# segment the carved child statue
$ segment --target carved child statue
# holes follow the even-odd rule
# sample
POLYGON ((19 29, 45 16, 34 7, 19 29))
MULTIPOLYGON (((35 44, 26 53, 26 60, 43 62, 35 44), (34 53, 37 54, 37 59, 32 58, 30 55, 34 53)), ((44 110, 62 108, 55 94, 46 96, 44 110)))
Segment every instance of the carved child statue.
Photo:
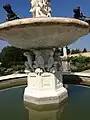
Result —
POLYGON ((57 62, 57 71, 61 71, 62 67, 61 69, 62 65, 62 61, 60 55, 61 57, 61 53, 59 49, 57 48, 56 47, 54 54, 54 60, 56 64, 57 62))
POLYGON ((48 66, 47 71, 51 71, 49 70, 53 67, 54 63, 54 59, 53 54, 54 56, 54 51, 51 51, 50 56, 48 60, 48 66))
POLYGON ((41 57, 41 52, 36 50, 34 50, 35 56, 35 61, 34 62, 36 66, 36 68, 39 68, 43 70, 44 71, 45 71, 44 60, 42 56, 41 57))
POLYGON ((9 21, 17 19, 20 19, 19 16, 16 15, 13 11, 10 4, 6 4, 4 5, 3 6, 3 7, 7 13, 7 17, 6 20, 9 21))
POLYGON ((31 5, 31 9, 30 12, 32 13, 33 17, 51 17, 51 11, 50 0, 30 0, 31 5))
POLYGON ((29 52, 25 52, 24 55, 25 56, 27 57, 27 61, 25 63, 26 69, 32 71, 34 71, 32 64, 33 64, 32 61, 32 57, 30 53, 29 52))

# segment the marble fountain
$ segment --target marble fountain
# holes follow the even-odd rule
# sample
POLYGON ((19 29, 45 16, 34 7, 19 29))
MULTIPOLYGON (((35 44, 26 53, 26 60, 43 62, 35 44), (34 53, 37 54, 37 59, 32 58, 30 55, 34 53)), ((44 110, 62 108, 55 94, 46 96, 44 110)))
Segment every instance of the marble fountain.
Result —
POLYGON ((71 18, 55 17, 51 17, 51 11, 52 13, 50 1, 46 0, 32 0, 31 3, 31 8, 30 12, 32 13, 33 18, 27 18, 14 20, 10 21, 0 24, 0 39, 7 41, 11 44, 16 47, 25 49, 31 51, 24 54, 27 58, 27 62, 25 62, 27 75, 27 87, 25 88, 24 95, 24 101, 35 105, 45 106, 46 105, 58 104, 64 101, 68 96, 67 89, 63 87, 62 73, 61 66, 62 66, 60 56, 60 51, 56 52, 56 49, 64 46, 70 44, 79 38, 84 36, 88 34, 89 32, 89 24, 83 21, 71 18), (32 58, 32 52, 35 56, 35 59, 32 58))

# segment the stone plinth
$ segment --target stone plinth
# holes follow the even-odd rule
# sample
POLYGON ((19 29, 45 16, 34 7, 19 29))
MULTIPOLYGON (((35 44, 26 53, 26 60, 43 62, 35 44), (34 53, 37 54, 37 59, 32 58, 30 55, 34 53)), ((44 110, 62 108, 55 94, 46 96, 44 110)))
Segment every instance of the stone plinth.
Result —
POLYGON ((35 106, 34 110, 31 106, 31 104, 27 103, 25 103, 25 110, 27 111, 28 117, 29 120, 60 120, 61 114, 63 113, 64 109, 67 104, 67 102, 63 103, 60 107, 59 105, 58 108, 55 106, 57 108, 53 109, 52 106, 52 105, 46 108, 50 108, 45 110, 45 109, 40 110, 40 108, 39 110, 37 105, 37 109, 35 106))
POLYGON ((48 72, 44 73, 40 74, 42 75, 34 73, 30 73, 28 76, 28 85, 25 89, 24 96, 24 101, 38 105, 52 104, 59 103, 66 99, 68 96, 67 91, 63 86, 62 81, 61 83, 62 79, 62 77, 60 74, 57 78, 53 73, 49 73, 48 72), (61 82, 60 80, 61 78, 61 82))

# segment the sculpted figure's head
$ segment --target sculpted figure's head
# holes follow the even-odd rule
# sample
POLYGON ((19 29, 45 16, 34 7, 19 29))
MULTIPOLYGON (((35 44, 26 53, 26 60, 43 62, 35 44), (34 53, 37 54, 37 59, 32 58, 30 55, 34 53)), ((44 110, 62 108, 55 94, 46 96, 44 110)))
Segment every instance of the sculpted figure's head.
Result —
POLYGON ((9 13, 12 11, 11 5, 10 4, 6 4, 2 6, 4 7, 3 8, 9 13))
POLYGON ((35 6, 35 5, 37 1, 38 0, 30 0, 30 1, 32 7, 35 6))
POLYGON ((80 6, 79 6, 74 9, 73 10, 74 13, 80 12, 80 6))

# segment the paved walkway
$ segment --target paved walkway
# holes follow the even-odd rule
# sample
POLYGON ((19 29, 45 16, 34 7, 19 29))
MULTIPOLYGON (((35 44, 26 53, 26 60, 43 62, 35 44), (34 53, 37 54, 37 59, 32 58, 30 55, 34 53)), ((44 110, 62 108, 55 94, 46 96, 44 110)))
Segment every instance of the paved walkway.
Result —
POLYGON ((90 73, 90 69, 86 70, 81 72, 82 73, 90 73))
POLYGON ((23 78, 28 76, 25 74, 10 74, 12 75, 0 76, 0 81, 8 80, 18 78, 23 78))

